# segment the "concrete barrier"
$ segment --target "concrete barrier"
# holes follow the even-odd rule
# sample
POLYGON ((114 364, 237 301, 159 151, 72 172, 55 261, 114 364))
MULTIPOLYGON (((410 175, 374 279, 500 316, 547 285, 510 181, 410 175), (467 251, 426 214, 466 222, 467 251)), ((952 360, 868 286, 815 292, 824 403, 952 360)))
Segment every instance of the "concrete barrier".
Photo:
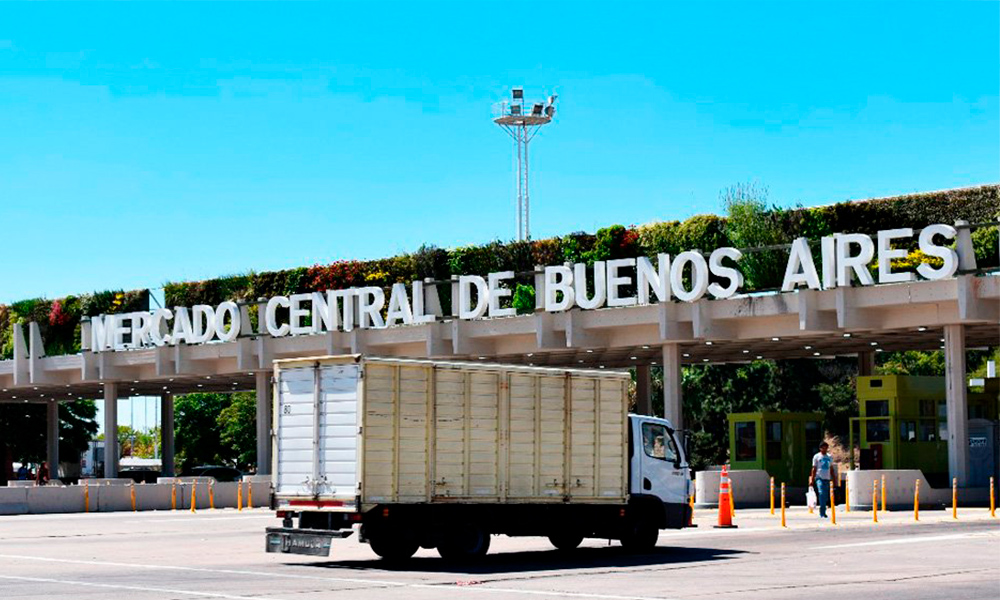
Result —
POLYGON ((28 489, 23 487, 0 487, 0 515, 4 515, 23 514, 28 512, 28 503, 27 499, 28 489))
MULTIPOLYGON (((764 470, 730 470, 729 475, 736 507, 761 507, 769 505, 769 499, 770 477, 764 470)), ((696 508, 713 508, 718 506, 721 469, 696 472, 695 477, 695 498, 696 508)))
MULTIPOLYGON (((97 512, 132 511, 132 480, 86 480, 86 485, 58 486, 24 486, 0 487, 0 515, 60 513, 85 512, 84 493, 86 489, 89 497, 89 511, 97 512), (102 481, 103 485, 94 482, 102 481)), ((213 478, 168 478, 168 482, 153 484, 134 484, 137 510, 171 510, 171 496, 176 484, 176 510, 190 510, 192 488, 195 488, 196 510, 210 509, 210 488, 214 493, 214 504, 216 508, 235 508, 237 503, 237 487, 243 485, 243 507, 248 506, 248 485, 253 487, 253 508, 270 507, 270 478, 265 476, 243 484, 234 482, 214 483, 213 478)))
MULTIPOLYGON (((872 510, 872 491, 874 482, 878 483, 877 501, 881 504, 881 479, 885 475, 886 502, 890 510, 912 510, 913 504, 915 482, 920 480, 920 507, 935 507, 950 506, 952 501, 952 488, 932 488, 920 470, 852 470, 847 473, 851 509, 872 510)), ((958 506, 980 506, 987 505, 989 500, 989 488, 960 488, 958 495, 958 506)))

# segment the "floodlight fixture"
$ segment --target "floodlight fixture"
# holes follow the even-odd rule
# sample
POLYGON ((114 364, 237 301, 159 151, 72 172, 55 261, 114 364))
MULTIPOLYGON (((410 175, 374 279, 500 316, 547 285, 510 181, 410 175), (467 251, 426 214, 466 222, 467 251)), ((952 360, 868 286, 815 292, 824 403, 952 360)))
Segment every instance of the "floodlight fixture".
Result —
POLYGON ((505 101, 494 106, 493 121, 507 132, 515 142, 517 163, 517 240, 522 241, 530 240, 530 220, 528 144, 537 133, 540 127, 551 122, 555 113, 555 103, 557 95, 549 95, 547 102, 531 102, 530 114, 525 108, 523 88, 512 88, 511 93, 511 101, 505 101))

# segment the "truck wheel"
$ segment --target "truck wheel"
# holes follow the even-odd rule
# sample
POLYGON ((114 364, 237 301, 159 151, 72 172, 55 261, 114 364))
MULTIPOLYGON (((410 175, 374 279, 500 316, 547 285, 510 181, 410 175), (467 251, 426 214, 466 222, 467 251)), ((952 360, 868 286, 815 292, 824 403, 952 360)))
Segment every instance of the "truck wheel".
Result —
POLYGON ((638 522, 631 524, 620 540, 623 548, 631 552, 647 552, 655 548, 658 540, 659 531, 656 526, 648 522, 638 522))
POLYGON ((485 556, 488 552, 491 540, 490 535, 482 526, 470 523, 466 523, 446 532, 444 537, 438 545, 438 552, 443 559, 451 561, 462 561, 485 556))
POLYGON ((559 550, 564 552, 574 550, 582 543, 583 537, 581 534, 563 532, 547 536, 553 546, 559 550))
POLYGON ((395 529, 375 529, 368 534, 370 547, 381 558, 388 561, 398 561, 407 559, 413 556, 419 548, 419 544, 410 531, 395 529))

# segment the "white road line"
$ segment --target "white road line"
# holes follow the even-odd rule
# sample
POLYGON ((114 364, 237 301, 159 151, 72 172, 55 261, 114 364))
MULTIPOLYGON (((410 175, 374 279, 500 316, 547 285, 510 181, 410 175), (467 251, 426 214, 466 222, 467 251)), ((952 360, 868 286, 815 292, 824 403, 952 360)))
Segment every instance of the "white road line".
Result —
POLYGON ((209 573, 229 575, 239 575, 258 576, 268 578, 278 578, 364 584, 395 586, 400 587, 408 584, 397 582, 368 579, 325 577, 275 572, 265 572, 235 569, 216 569, 171 565, 157 565, 74 559, 67 559, 33 556, 0 554, 0 558, 19 560, 30 560, 44 562, 125 568, 209 573))
POLYGON ((845 548, 890 545, 931 542, 958 539, 964 539, 980 537, 991 537, 991 534, 975 533, 965 533, 963 534, 950 534, 930 536, 925 536, 905 537, 896 539, 840 544, 815 547, 814 549, 834 549, 845 548))
MULTIPOLYGON (((66 559, 20 555, 0 554, 0 558, 5 559, 115 567, 141 569, 182 571, 231 575, 256 576, 267 578, 277 578, 360 584, 376 586, 432 590, 443 592, 469 592, 502 593, 563 598, 575 598, 597 600, 670 600, 662 597, 629 596, 576 592, 567 592, 510 588, 488 587, 489 582, 466 585, 457 585, 448 583, 430 584, 408 583, 383 580, 302 575, 298 574, 231 569, 216 569, 169 565, 155 565, 74 559, 66 559)), ((184 594, 238 599, 242 600, 246 597, 194 592, 185 592, 174 590, 154 590, 150 588, 146 591, 173 591, 184 594)), ((33 580, 27 577, 0 576, 2 578, 33 580)), ((56 583, 77 583, 67 581, 51 580, 56 583)), ((254 597, 254 600, 267 600, 263 597, 254 597)), ((38 578, 37 581, 49 581, 38 578)))
POLYGON ((22 576, 0 575, 0 579, 31 582, 36 583, 48 583, 77 586, 93 587, 122 590, 168 594, 172 594, 201 597, 216 598, 231 600, 281 600, 277 598, 266 596, 246 596, 174 589, 100 583, 71 580, 22 576))

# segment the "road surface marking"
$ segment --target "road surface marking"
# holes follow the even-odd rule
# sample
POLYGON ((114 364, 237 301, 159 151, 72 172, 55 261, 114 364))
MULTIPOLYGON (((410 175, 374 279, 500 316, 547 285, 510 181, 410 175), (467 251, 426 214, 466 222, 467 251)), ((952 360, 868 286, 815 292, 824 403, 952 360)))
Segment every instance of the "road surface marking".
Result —
POLYGON ((174 589, 139 586, 100 583, 71 580, 22 576, 0 575, 0 579, 40 583, 50 583, 66 585, 92 587, 111 589, 172 594, 233 600, 278 600, 280 599, 268 596, 245 596, 208 592, 203 592, 174 589))
POLYGON ((895 539, 841 544, 821 546, 816 547, 813 549, 832 549, 902 544, 930 542, 958 539, 964 539, 980 537, 992 537, 991 534, 977 533, 965 533, 963 534, 952 534, 929 536, 923 536, 907 537, 895 539))
MULTIPOLYGON (((670 600, 661 597, 627 596, 620 595, 488 587, 490 582, 484 582, 480 584, 460 586, 453 583, 410 583, 370 579, 313 576, 296 574, 232 569, 217 569, 169 565, 156 565, 42 557, 23 555, 0 554, 1 559, 26 560, 46 562, 141 569, 183 571, 232 575, 258 576, 266 578, 278 578, 361 584, 374 586, 448 591, 520 594, 524 595, 599 600, 670 600)), ((151 588, 131 588, 140 591, 154 591, 242 600, 250 600, 250 597, 175 590, 158 590, 151 588)), ((59 580, 0 575, 0 578, 17 579, 32 581, 73 584, 79 582, 59 580)), ((109 584, 78 584, 87 585, 125 588, 128 586, 113 586, 109 584)), ((264 597, 253 597, 253 600, 268 600, 264 597)))

